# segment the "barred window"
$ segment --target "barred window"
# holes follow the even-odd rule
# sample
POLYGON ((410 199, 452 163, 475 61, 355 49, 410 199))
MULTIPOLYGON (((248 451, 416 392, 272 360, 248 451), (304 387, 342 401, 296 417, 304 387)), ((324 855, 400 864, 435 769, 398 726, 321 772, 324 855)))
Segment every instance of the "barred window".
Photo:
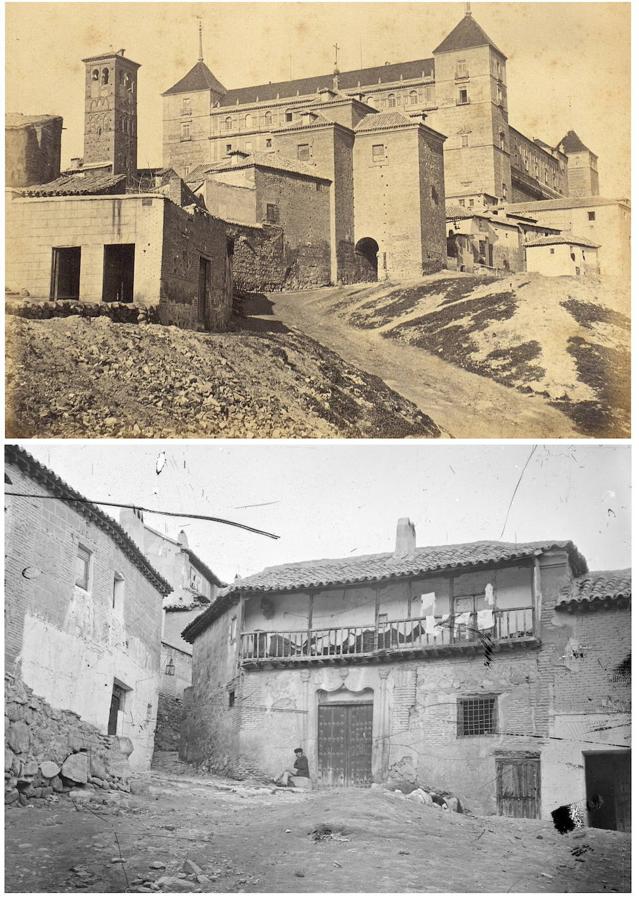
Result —
POLYGON ((268 223, 277 224, 279 221, 279 208, 276 204, 268 203, 266 205, 266 220, 268 223))
POLYGON ((495 696, 483 695, 469 698, 458 698, 457 705, 457 736, 472 736, 497 733, 497 708, 495 696))

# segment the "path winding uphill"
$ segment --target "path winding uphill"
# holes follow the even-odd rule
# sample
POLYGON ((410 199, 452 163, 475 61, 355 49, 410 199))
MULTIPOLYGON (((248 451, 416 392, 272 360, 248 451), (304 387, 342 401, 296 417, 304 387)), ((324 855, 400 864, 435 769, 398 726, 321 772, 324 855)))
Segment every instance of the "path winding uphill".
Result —
MULTIPOLYGON (((574 318, 552 291, 565 290, 578 294, 582 286, 547 284, 554 280, 514 276, 512 282, 443 273, 410 286, 381 285, 338 287, 301 293, 273 294, 247 303, 246 311, 251 318, 297 328, 357 366, 381 378, 391 388, 429 413, 444 431, 457 438, 566 438, 587 435, 623 436, 616 409, 609 413, 611 388, 603 371, 589 384, 568 350, 571 340, 596 340, 597 360, 603 356, 601 342, 623 348, 625 317, 609 310, 599 310, 612 320, 590 319, 611 334, 602 337, 574 318), (529 303, 547 311, 535 322, 534 313, 526 308, 529 303), (595 390, 605 384, 603 401, 595 390)), ((574 301, 581 310, 600 309, 589 302, 574 301)))
POLYGON ((98 893, 129 892, 366 893, 447 892, 625 892, 630 890, 630 834, 592 829, 578 829, 568 835, 559 835, 550 821, 481 817, 417 803, 400 794, 370 789, 337 789, 295 793, 256 783, 239 783, 216 777, 200 778, 155 772, 133 785, 135 793, 116 795, 97 790, 93 801, 61 798, 35 807, 8 808, 6 821, 5 886, 8 892, 67 892, 98 893))

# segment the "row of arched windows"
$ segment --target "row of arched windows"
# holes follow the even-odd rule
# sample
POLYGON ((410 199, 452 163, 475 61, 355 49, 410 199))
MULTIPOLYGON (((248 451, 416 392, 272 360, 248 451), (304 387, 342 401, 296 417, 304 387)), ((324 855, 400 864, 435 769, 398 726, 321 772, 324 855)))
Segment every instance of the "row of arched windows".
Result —
MULTIPOLYGON (((92 70, 92 81, 97 82, 103 85, 108 85, 110 78, 110 71, 108 67, 104 67, 101 71, 97 68, 92 70)), ((119 83, 127 90, 132 92, 134 89, 134 82, 131 73, 119 71, 119 83)))

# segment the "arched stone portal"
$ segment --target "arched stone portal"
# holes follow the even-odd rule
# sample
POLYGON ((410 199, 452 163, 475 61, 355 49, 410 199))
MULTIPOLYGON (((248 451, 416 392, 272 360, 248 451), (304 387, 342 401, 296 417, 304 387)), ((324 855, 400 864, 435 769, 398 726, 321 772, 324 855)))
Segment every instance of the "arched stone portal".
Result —
POLYGON ((355 250, 359 264, 360 272, 359 280, 364 281, 378 281, 378 259, 379 245, 372 237, 364 237, 358 241, 355 246, 355 250))

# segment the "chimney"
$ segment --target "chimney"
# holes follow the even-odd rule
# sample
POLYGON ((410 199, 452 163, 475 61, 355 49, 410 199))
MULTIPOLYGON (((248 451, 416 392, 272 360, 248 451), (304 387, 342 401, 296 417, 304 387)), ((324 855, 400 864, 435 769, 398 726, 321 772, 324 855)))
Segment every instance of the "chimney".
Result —
POLYGON ((185 531, 180 529, 177 539, 178 544, 184 549, 188 549, 188 539, 185 531))
POLYGON ((415 526, 409 518, 400 518, 397 523, 396 538, 396 543, 394 556, 401 558, 414 558, 416 547, 416 537, 415 526))
POLYGON ((129 536, 143 553, 145 549, 145 530, 142 510, 134 508, 125 508, 120 510, 120 524, 129 536))

